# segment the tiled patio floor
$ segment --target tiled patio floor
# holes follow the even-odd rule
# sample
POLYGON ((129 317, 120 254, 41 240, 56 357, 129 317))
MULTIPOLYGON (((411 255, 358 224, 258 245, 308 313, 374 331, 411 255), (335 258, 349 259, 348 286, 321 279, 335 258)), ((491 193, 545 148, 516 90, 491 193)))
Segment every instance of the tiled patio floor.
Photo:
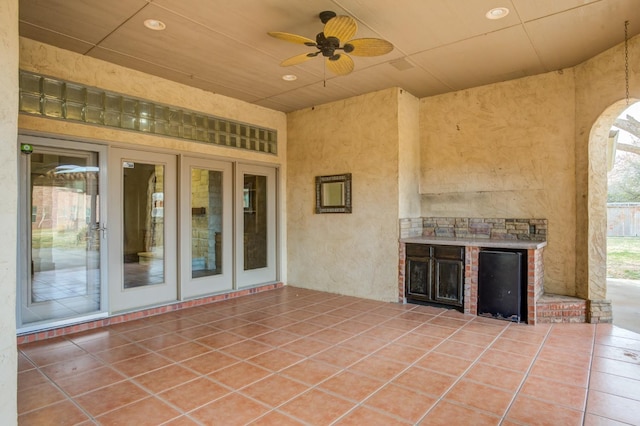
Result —
POLYGON ((599 425, 640 424, 640 335, 610 325, 568 324, 530 326, 464 315, 459 312, 423 306, 385 303, 295 288, 285 288, 134 321, 87 332, 19 346, 18 412, 20 425, 78 424, 167 425, 205 424, 226 425, 441 425, 599 425))

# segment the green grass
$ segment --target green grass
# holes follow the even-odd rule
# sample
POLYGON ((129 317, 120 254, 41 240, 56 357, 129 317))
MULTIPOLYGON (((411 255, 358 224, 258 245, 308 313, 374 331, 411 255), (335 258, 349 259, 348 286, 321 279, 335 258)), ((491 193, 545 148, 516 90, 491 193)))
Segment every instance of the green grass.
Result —
POLYGON ((640 280, 640 237, 607 237, 607 277, 612 278, 630 279, 635 280, 640 280))
POLYGON ((76 248, 82 241, 80 237, 84 236, 86 229, 86 227, 78 231, 70 230, 32 229, 32 244, 34 249, 41 248, 50 248, 54 247, 61 248, 76 248))

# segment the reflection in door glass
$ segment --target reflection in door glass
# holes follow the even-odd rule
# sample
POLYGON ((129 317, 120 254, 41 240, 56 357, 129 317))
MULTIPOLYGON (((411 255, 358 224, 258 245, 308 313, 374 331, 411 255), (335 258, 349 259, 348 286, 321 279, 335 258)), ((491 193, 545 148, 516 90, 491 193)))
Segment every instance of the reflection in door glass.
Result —
POLYGON ((243 205, 244 209, 244 270, 249 270, 267 267, 267 176, 244 174, 244 181, 243 205))
POLYGON ((125 161, 123 167, 123 242, 124 289, 164 283, 164 272, 164 166, 160 165, 129 162, 125 161))
POLYGON ((222 274, 222 215, 223 211, 222 198, 222 172, 193 168, 191 172, 191 230, 192 236, 191 240, 192 278, 222 274))
POLYGON ((100 310, 100 236, 99 225, 98 154, 90 152, 74 155, 53 150, 47 151, 37 149, 30 157, 30 189, 29 197, 30 205, 25 213, 30 219, 31 230, 30 265, 27 265, 28 286, 22 308, 21 316, 23 324, 38 321, 72 317, 100 310))

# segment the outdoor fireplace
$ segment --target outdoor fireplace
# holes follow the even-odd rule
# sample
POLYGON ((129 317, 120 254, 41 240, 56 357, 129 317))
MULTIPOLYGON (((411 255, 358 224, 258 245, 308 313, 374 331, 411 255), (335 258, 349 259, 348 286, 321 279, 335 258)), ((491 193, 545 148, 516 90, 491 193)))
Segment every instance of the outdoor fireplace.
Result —
MULTIPOLYGON (((399 247, 399 272, 398 291, 399 301, 403 303, 427 303, 460 310, 468 314, 498 317, 503 316, 513 320, 525 321, 530 324, 536 324, 536 302, 543 296, 543 278, 544 274, 543 251, 546 244, 547 221, 543 219, 494 219, 454 218, 417 218, 400 220, 401 237, 399 247), (519 295, 514 303, 520 308, 512 314, 504 314, 490 304, 488 312, 485 306, 481 306, 483 312, 478 311, 479 289, 480 252, 520 252, 519 295)), ((513 293, 513 289, 503 290, 492 297, 503 297, 505 291, 513 293)))

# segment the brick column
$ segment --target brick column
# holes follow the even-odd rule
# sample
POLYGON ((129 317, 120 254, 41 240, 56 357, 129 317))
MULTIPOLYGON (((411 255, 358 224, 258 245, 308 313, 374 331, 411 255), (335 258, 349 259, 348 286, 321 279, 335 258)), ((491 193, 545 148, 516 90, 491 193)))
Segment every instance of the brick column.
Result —
POLYGON ((399 251, 398 280, 398 303, 406 303, 405 290, 405 283, 406 261, 406 243, 399 243, 399 251))
POLYGON ((527 252, 527 298, 527 323, 531 325, 535 325, 537 321, 537 317, 536 304, 538 300, 544 293, 544 277, 543 248, 538 249, 529 249, 527 252))
POLYGON ((477 315, 478 285, 479 247, 471 246, 467 246, 465 249, 465 262, 464 285, 464 313, 473 315, 477 315))

